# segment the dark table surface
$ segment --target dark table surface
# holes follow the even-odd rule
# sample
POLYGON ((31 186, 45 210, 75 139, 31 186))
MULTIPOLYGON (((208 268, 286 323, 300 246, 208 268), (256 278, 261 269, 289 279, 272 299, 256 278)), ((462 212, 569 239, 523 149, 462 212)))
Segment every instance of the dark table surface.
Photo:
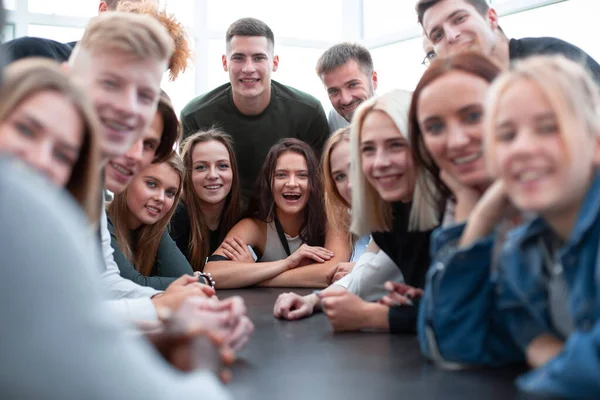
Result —
MULTIPOLYGON (((272 313, 275 300, 279 294, 290 289, 255 289, 223 290, 218 292, 221 299, 237 294, 245 299, 249 317, 254 321, 255 330, 246 348, 238 354, 238 360, 233 369, 233 381, 228 385, 236 399, 284 399, 288 400, 303 399, 351 400, 356 399, 451 399, 469 400, 530 398, 518 394, 513 383, 515 377, 524 370, 518 367, 495 370, 444 371, 429 363, 421 356, 417 340, 414 336, 363 332, 334 334, 326 317, 321 312, 300 321, 285 321, 274 318, 272 313)), ((308 294, 310 290, 293 290, 300 294, 308 294)))

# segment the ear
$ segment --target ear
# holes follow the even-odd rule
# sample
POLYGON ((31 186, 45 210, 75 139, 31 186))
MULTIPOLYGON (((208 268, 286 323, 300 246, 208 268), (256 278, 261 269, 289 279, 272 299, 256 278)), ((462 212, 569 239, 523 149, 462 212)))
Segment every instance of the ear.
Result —
POLYGON ((273 67, 272 71, 274 72, 278 70, 277 69, 279 64, 279 58, 276 54, 273 58, 273 67))
POLYGON ((371 78, 372 82, 373 90, 376 90, 378 86, 378 76, 376 71, 374 71, 372 72, 372 76, 371 78))
POLYGON ((227 57, 226 55, 222 55, 222 63, 224 71, 226 72, 228 71, 227 62, 227 57))
POLYGON ((107 11, 107 5, 105 1, 100 1, 98 8, 98 13, 101 13, 107 11))
POLYGON ((489 8, 486 19, 491 29, 494 31, 498 28, 498 16, 496 10, 493 8, 489 8))

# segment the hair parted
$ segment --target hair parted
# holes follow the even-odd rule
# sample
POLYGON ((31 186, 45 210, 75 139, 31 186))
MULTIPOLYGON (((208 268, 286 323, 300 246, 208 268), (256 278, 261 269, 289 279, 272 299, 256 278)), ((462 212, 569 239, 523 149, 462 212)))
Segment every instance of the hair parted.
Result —
MULTIPOLYGON (((352 220, 351 229, 354 234, 361 236, 377 231, 387 231, 391 229, 392 221, 392 211, 391 204, 383 200, 368 181, 362 170, 361 144, 362 128, 367 115, 373 111, 381 111, 387 114, 394 122, 401 135, 408 140, 408 114, 412 92, 404 90, 395 90, 383 95, 371 98, 360 105, 355 114, 351 127, 351 166, 352 198, 352 220)), ((412 202, 409 229, 414 230, 426 230, 437 225, 438 216, 435 209, 425 202, 423 194, 419 186, 415 185, 412 202)))
POLYGON ((273 193, 273 181, 278 159, 285 153, 289 152, 299 154, 305 158, 308 171, 308 180, 309 196, 304 211, 304 221, 300 229, 300 237, 303 242, 311 246, 323 246, 325 241, 326 225, 326 218, 323 200, 323 193, 318 159, 310 146, 301 140, 293 138, 284 138, 271 147, 256 181, 256 197, 252 203, 253 207, 251 216, 266 223, 272 223, 276 215, 276 208, 273 193))
POLYGON ((446 201, 451 194, 450 190, 440 178, 440 169, 431 156, 425 145, 418 117, 418 105, 420 96, 423 90, 434 81, 449 73, 457 71, 466 73, 485 80, 491 83, 501 72, 501 68, 491 59, 478 52, 466 52, 447 57, 434 59, 419 81, 413 93, 409 114, 409 133, 414 164, 417 174, 417 185, 421 190, 427 203, 438 210, 438 215, 444 210, 446 201))
POLYGON ((158 20, 165 28, 171 37, 174 43, 174 50, 168 63, 169 77, 170 81, 174 81, 179 75, 185 71, 192 60, 191 51, 185 28, 181 22, 172 14, 168 13, 165 8, 160 9, 154 0, 140 0, 136 1, 122 1, 116 6, 116 10, 119 11, 148 15, 158 20))
MULTIPOLYGON (((419 24, 423 24, 424 13, 432 7, 445 0, 419 0, 416 5, 415 8, 417 15, 419 24)), ((477 11, 477 12, 484 17, 490 8, 487 0, 462 0, 473 6, 477 11)))
POLYGON ((31 96, 46 91, 55 92, 67 98, 74 107, 82 121, 83 129, 83 141, 78 158, 73 166, 72 173, 65 187, 81 206, 92 224, 98 222, 99 214, 100 184, 98 170, 100 163, 99 136, 99 124, 95 110, 83 91, 78 88, 61 69, 58 63, 48 59, 36 58, 27 58, 9 64, 3 71, 4 79, 0 92, 1 99, 0 106, 0 121, 4 121, 20 105, 31 96))
POLYGON ((562 137, 562 141, 567 150, 567 156, 569 160, 576 156, 576 150, 573 144, 573 136, 584 131, 593 135, 600 135, 600 94, 590 72, 583 62, 577 62, 560 55, 538 55, 514 62, 508 71, 503 72, 493 83, 488 93, 484 123, 484 147, 486 163, 489 167, 494 161, 494 134, 499 101, 510 86, 519 81, 525 80, 534 83, 542 92, 548 100, 555 114, 562 137))
POLYGON ((229 155, 232 172, 232 187, 226 198, 219 224, 219 242, 223 241, 227 234, 239 220, 241 215, 241 201, 239 175, 237 163, 234 151, 232 138, 222 130, 214 127, 208 130, 198 132, 188 137, 182 144, 181 155, 187 172, 183 186, 183 201, 186 205, 190 221, 190 236, 189 251, 192 268, 196 271, 202 271, 205 264, 206 257, 210 255, 209 229, 201 209, 201 203, 194 189, 192 178, 193 160, 192 155, 196 146, 212 141, 218 142, 224 145, 229 155))
MULTIPOLYGON (((182 185, 185 178, 185 169, 181 158, 174 151, 169 158, 165 161, 179 176, 179 185, 172 207, 160 220, 153 224, 149 225, 144 224, 138 230, 135 241, 132 242, 132 236, 130 231, 127 226, 128 217, 131 213, 127 205, 127 196, 128 190, 131 185, 122 193, 115 195, 114 199, 107 206, 107 213, 114 227, 118 245, 127 259, 128 259, 138 272, 145 276, 150 276, 152 273, 158 250, 161 238, 175 210, 182 193, 182 185)), ((141 179, 144 173, 140 173, 135 179, 141 179)), ((162 164, 160 163, 154 163, 151 165, 162 164)))
POLYGON ((316 70, 317 75, 322 79, 322 75, 330 72, 350 61, 354 61, 357 62, 363 72, 368 76, 372 74, 374 67, 372 57, 368 49, 360 44, 344 42, 334 45, 324 52, 317 61, 316 70))
POLYGON ((274 40, 274 35, 270 27, 262 21, 257 19, 248 17, 239 19, 230 25, 226 32, 226 45, 228 46, 234 36, 266 37, 272 49, 274 48, 275 38, 274 40))
POLYGON ((168 63, 174 50, 174 44, 173 40, 165 28, 157 19, 150 16, 132 13, 108 11, 104 12, 90 20, 81 39, 76 46, 70 60, 71 64, 77 58, 80 51, 84 50, 90 53, 109 51, 115 51, 145 59, 153 59, 163 62, 168 63))

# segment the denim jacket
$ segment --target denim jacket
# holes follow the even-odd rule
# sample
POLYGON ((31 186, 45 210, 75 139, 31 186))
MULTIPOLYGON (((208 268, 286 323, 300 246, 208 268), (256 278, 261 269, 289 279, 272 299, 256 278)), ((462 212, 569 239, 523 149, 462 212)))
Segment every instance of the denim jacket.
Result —
MULTIPOLYGON (((560 336, 551 323, 548 310, 548 294, 544 279, 544 262, 539 239, 551 229, 540 217, 510 232, 500 254, 497 267, 490 267, 494 235, 485 238, 464 249, 457 249, 456 244, 462 234, 464 224, 438 230, 432 235, 431 251, 433 263, 428 272, 424 296, 420 306, 418 333, 422 352, 431 359, 448 367, 460 368, 465 365, 480 365, 497 366, 524 361, 527 347, 533 339, 544 333, 560 336)), ((572 232, 563 246, 556 251, 554 261, 561 264, 563 276, 569 289, 568 305, 575 329, 566 340, 562 352, 544 365, 518 378, 517 385, 521 390, 562 397, 585 397, 600 398, 600 251, 600 174, 596 174, 588 190, 572 232)))

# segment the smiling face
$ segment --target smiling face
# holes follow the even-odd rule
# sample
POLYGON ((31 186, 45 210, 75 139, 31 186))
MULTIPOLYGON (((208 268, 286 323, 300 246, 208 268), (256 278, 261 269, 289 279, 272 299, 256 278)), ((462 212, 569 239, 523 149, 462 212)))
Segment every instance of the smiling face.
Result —
POLYGON ((0 124, 0 152, 13 154, 29 165, 47 176, 51 181, 60 186, 65 186, 71 175, 73 167, 79 158, 84 132, 83 122, 78 112, 70 101, 61 94, 51 91, 43 91, 30 96, 23 101, 0 124))
POLYGON ((222 55, 222 61, 224 70, 229 73, 230 81, 234 95, 240 99, 253 99, 259 97, 270 97, 271 73, 277 70, 278 62, 278 57, 273 55, 273 50, 272 46, 266 37, 260 36, 233 36, 227 47, 227 55, 222 55))
POLYGON ((149 166, 154 158, 162 136, 164 126, 162 116, 160 112, 156 112, 150 127, 145 131, 140 139, 122 156, 109 161, 105 168, 105 185, 108 190, 115 194, 122 193, 133 179, 140 171, 149 166))
POLYGON ((438 167, 452 176, 462 184, 471 187, 475 187, 488 184, 489 180, 484 161, 482 144, 483 130, 482 120, 486 93, 490 85, 487 81, 480 77, 460 71, 452 71, 436 79, 423 89, 418 100, 418 120, 424 143, 433 160, 438 167))
POLYGON ((307 203, 310 194, 309 179, 309 173, 306 161, 303 155, 293 152, 288 151, 281 154, 277 160, 275 170, 272 179, 272 190, 274 202, 280 213, 291 215, 297 214, 303 211, 307 203))
POLYGON ((490 56, 496 45, 495 31, 498 26, 497 15, 494 9, 490 8, 485 16, 481 15, 474 6, 463 0, 442 0, 427 10, 423 17, 423 29, 432 44, 437 55, 444 57, 466 50, 479 51, 490 56))
POLYGON ((519 209, 538 213, 546 217, 571 211, 576 213, 586 192, 597 162, 599 145, 596 135, 591 133, 581 124, 577 125, 573 131, 569 132, 572 150, 565 145, 557 116, 548 99, 537 84, 521 79, 510 85, 500 97, 492 134, 493 148, 493 166, 505 183, 510 198, 519 209))
POLYGON ((96 108, 101 124, 100 144, 103 160, 107 161, 121 156, 130 149, 150 125, 155 114, 158 100, 161 77, 166 68, 166 64, 150 58, 144 59, 113 51, 97 51, 90 53, 85 50, 81 49, 76 58, 76 63, 73 67, 73 78, 80 83, 96 108))
POLYGON ((349 176, 350 164, 350 145, 349 140, 342 140, 331 150, 330 159, 330 171, 332 179, 335 184, 337 191, 346 202, 351 206, 351 188, 349 176))
POLYGON ((127 207, 130 212, 128 223, 128 228, 133 230, 138 228, 143 224, 149 225, 157 222, 168 213, 173 206, 181 182, 178 173, 166 162, 158 164, 152 164, 141 172, 141 174, 134 179, 127 191, 127 207))
POLYGON ((391 118, 383 111, 373 110, 366 115, 363 124, 360 139, 360 147, 362 170, 367 180, 375 189, 383 200, 389 202, 399 201, 408 202, 412 199, 414 188, 414 169, 410 149, 407 141, 402 135, 391 118))
POLYGON ((233 175, 229 153, 226 147, 220 141, 210 140, 212 141, 201 142, 195 145, 192 152, 192 179, 194 190, 200 200, 201 204, 223 204, 230 192, 232 187, 233 175))
POLYGON ((328 95, 332 105, 337 112, 348 121, 351 121, 353 115, 358 106, 363 102, 373 96, 377 86, 377 74, 373 72, 368 76, 356 60, 351 60, 327 73, 322 74, 322 80, 327 90, 328 95))

